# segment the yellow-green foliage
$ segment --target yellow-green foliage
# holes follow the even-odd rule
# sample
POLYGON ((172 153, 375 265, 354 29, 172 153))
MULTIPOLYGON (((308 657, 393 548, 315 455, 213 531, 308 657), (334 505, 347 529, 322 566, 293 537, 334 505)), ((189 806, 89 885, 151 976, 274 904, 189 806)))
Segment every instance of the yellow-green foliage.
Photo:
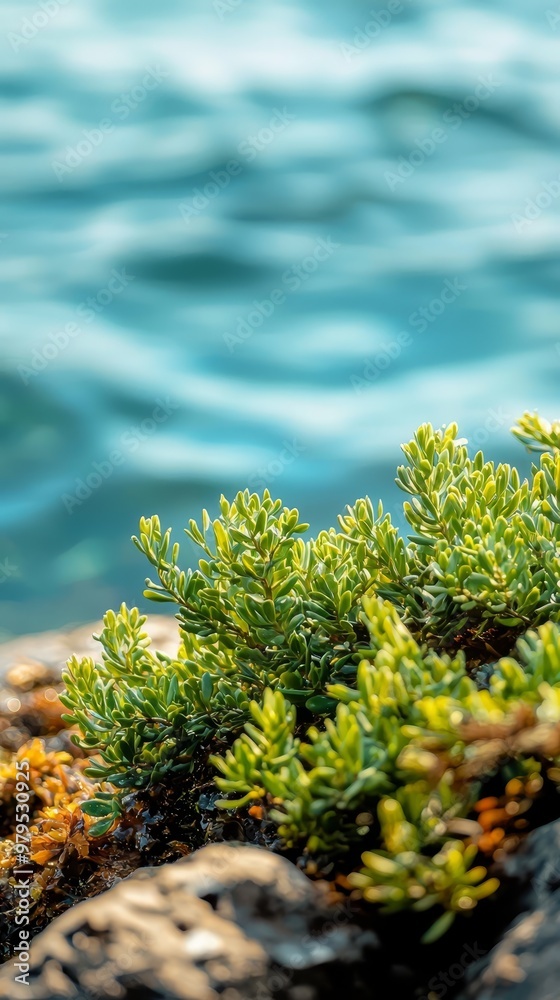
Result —
MULTIPOLYGON (((470 909, 498 885, 477 862, 477 848, 463 826, 488 777, 532 774, 557 762, 549 728, 560 723, 560 634, 558 629, 560 561, 560 427, 526 414, 514 432, 528 447, 543 453, 529 480, 521 481, 516 469, 470 455, 454 424, 439 432, 424 424, 404 450, 407 461, 397 472, 397 482, 409 497, 403 508, 412 533, 406 538, 367 497, 348 509, 339 526, 308 540, 298 514, 265 494, 239 493, 232 504, 222 497, 219 518, 190 522, 186 535, 202 550, 198 569, 179 568, 179 549, 155 517, 142 519, 136 543, 157 572, 145 595, 176 604, 182 641, 175 659, 150 650, 143 619, 135 609, 107 613, 101 637, 103 663, 72 660, 65 678, 68 720, 80 724, 82 745, 99 755, 89 774, 123 789, 144 786, 192 768, 195 750, 211 750, 224 809, 241 809, 258 801, 277 824, 283 843, 323 857, 349 856, 364 843, 363 867, 349 878, 366 899, 392 909, 444 907, 431 936, 445 931, 454 913, 470 909), (515 733, 520 711, 536 731, 531 749, 514 741, 490 752, 471 736, 474 725, 515 733), (489 689, 477 683, 477 667, 491 662, 489 689)), ((108 831, 119 812, 118 797, 91 802, 98 832, 108 831)))

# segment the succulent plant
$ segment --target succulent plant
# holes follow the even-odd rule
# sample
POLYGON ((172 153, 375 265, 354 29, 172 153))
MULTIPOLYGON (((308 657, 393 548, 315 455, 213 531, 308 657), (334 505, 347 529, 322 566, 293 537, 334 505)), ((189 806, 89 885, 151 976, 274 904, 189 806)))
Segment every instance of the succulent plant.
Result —
POLYGON ((540 457, 524 482, 515 468, 486 461, 481 451, 471 457, 455 423, 438 432, 426 423, 403 449, 407 463, 397 470, 397 483, 408 496, 403 510, 412 532, 404 538, 382 507, 365 498, 347 509, 336 527, 309 539, 297 513, 270 496, 240 492, 231 503, 222 496, 219 517, 190 521, 185 533, 201 552, 197 568, 180 568, 180 549, 156 517, 142 518, 136 544, 155 569, 144 596, 176 605, 181 639, 174 659, 151 649, 144 618, 136 609, 107 613, 101 635, 102 662, 70 660, 65 678, 66 721, 81 728, 76 740, 93 758, 87 774, 109 786, 81 809, 98 819, 88 834, 107 834, 120 815, 119 793, 193 773, 203 753, 215 768, 222 811, 256 807, 275 824, 284 847, 336 861, 353 891, 389 910, 440 908, 427 941, 444 932, 456 913, 467 912, 498 887, 481 860, 507 839, 508 818, 516 809, 477 808, 489 780, 503 789, 541 787, 543 778, 560 781, 560 427, 526 413, 513 433, 540 457))

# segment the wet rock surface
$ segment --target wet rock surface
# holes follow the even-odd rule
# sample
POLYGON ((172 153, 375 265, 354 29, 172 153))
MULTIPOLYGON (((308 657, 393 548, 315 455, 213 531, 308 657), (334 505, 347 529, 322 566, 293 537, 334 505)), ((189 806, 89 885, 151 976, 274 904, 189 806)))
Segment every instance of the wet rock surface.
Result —
POLYGON ((0 971, 0 999, 59 1000, 109 1000, 260 1000, 330 1000, 344 993, 356 1000, 371 1000, 375 988, 371 978, 377 943, 374 934, 355 925, 345 912, 328 906, 321 890, 288 861, 266 850, 242 845, 213 844, 175 863, 139 871, 102 895, 78 905, 56 920, 33 942, 30 951, 28 984, 14 982, 20 973, 10 961, 0 971))
POLYGON ((536 830, 529 835, 519 852, 507 859, 503 869, 511 881, 509 889, 517 903, 521 902, 525 912, 516 918, 499 943, 471 969, 469 984, 458 1000, 557 1000, 560 996, 560 820, 536 830))

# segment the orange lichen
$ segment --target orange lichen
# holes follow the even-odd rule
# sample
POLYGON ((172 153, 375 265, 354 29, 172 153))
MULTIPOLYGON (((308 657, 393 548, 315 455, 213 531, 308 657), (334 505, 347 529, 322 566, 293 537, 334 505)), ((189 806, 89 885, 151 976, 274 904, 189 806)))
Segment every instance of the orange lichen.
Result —
MULTIPOLYGON (((68 752, 47 750, 43 740, 35 738, 22 746, 10 759, 0 764, 0 800, 9 807, 13 803, 16 790, 28 789, 30 822, 29 829, 30 860, 42 867, 61 853, 70 842, 81 858, 89 855, 87 832, 95 820, 82 812, 80 804, 93 796, 99 787, 84 775, 85 760, 74 760, 68 752)), ((11 832, 1 841, 0 868, 12 868, 17 856, 14 849, 15 832, 11 832)))

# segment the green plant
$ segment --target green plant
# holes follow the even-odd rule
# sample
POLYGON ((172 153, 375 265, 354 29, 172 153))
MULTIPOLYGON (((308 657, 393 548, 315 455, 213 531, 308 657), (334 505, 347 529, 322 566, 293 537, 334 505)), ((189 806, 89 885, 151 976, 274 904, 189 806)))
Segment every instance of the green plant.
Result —
MULTIPOLYGON (((308 540, 298 514, 271 497, 239 492, 232 504, 222 497, 215 521, 204 510, 201 525, 192 520, 185 532, 202 554, 196 569, 181 569, 179 548, 155 517, 142 519, 136 544, 156 570, 144 596, 176 605, 182 641, 174 659, 152 650, 137 609, 107 613, 101 635, 102 662, 70 660, 65 678, 67 721, 80 727, 79 743, 95 756, 88 774, 119 789, 142 788, 194 770, 204 753, 215 768, 223 811, 258 804, 276 825, 283 844, 319 857, 338 858, 356 892, 389 909, 443 907, 428 939, 444 931, 456 912, 468 911, 498 886, 479 859, 482 830, 470 817, 487 781, 534 780, 542 771, 556 781, 560 751, 560 595, 560 428, 527 413, 513 431, 529 449, 542 453, 527 481, 513 468, 470 455, 454 424, 439 432, 425 424, 403 449, 407 461, 397 472, 397 483, 409 496, 403 510, 413 532, 405 539, 384 512, 367 498, 348 509, 339 526, 308 540), (356 871, 355 855, 363 851, 362 867, 356 871)), ((82 808, 98 818, 94 832, 106 833, 120 816, 119 796, 107 791, 82 808)))

